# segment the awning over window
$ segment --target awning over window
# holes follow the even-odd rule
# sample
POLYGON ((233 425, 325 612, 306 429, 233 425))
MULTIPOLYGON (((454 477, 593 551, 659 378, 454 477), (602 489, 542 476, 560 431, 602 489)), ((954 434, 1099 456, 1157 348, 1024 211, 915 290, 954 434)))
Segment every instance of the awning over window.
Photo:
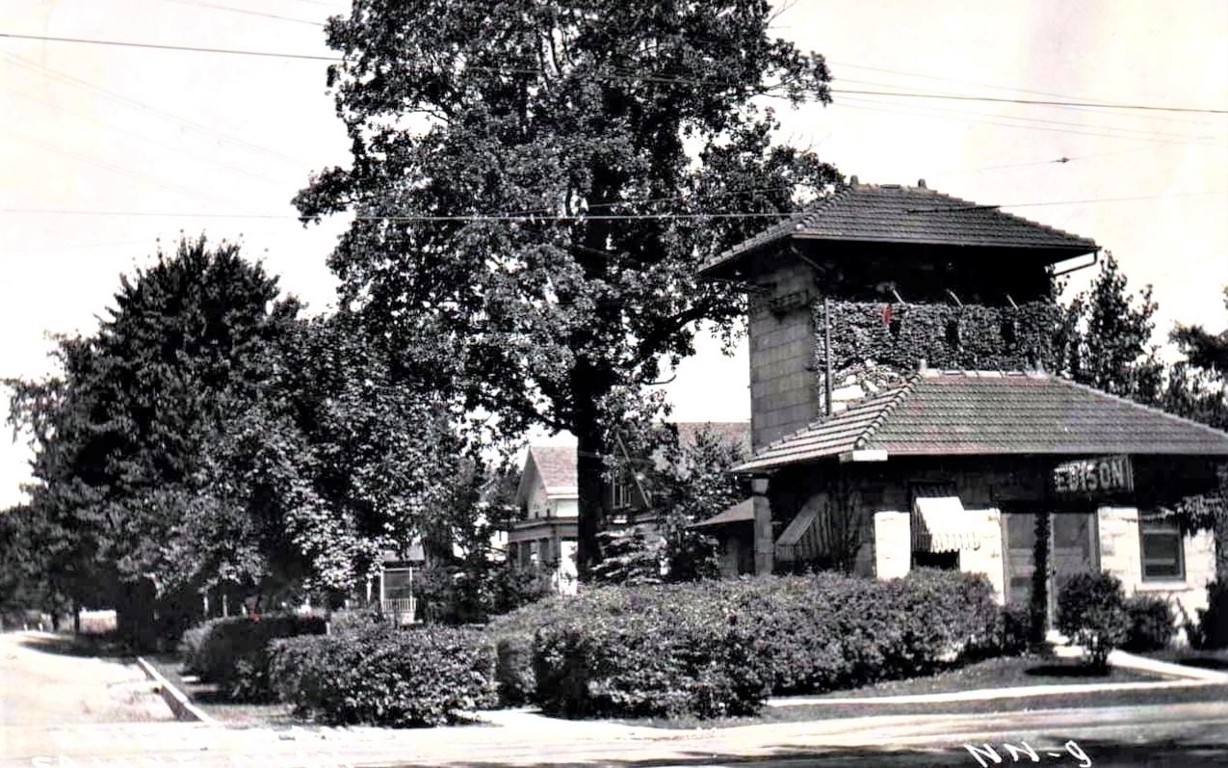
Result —
POLYGON ((955 496, 932 497, 918 496, 914 500, 911 523, 914 551, 935 552, 948 552, 976 548, 979 543, 976 535, 970 529, 970 521, 959 498, 955 496))

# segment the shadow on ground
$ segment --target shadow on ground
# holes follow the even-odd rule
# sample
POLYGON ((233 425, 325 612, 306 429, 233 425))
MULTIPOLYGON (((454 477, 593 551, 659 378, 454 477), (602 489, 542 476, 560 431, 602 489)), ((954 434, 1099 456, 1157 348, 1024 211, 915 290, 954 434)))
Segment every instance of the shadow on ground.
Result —
MULTIPOLYGON (((1228 766, 1228 744, 1207 742, 1181 743, 1169 740, 1145 745, 1107 740, 1086 739, 1067 747, 1065 742, 1046 740, 1033 744, 1039 760, 1033 761, 1030 754, 1021 751, 1016 758, 1000 744, 977 743, 973 745, 981 750, 979 758, 965 747, 892 749, 880 747, 838 748, 819 750, 807 750, 785 745, 770 754, 753 758, 695 753, 673 760, 585 760, 570 756, 553 760, 547 755, 538 763, 516 763, 523 768, 543 768, 563 765, 620 767, 625 768, 663 768, 667 766, 756 766, 787 768, 807 766, 872 766, 886 768, 915 768, 935 766, 980 766, 1027 764, 1059 766, 1122 766, 1126 768, 1166 768, 1170 766, 1228 766), (994 761, 986 747, 992 748, 999 760, 994 761)), ((495 768, 506 764, 498 762, 466 762, 462 760, 448 763, 454 768, 495 768)), ((414 763, 397 763, 408 768, 414 763)))
POLYGON ((1073 665, 1045 664, 1025 669, 1024 673, 1029 676, 1049 677, 1056 678, 1103 679, 1110 676, 1110 670, 1097 668, 1091 665, 1077 664, 1073 665))
POLYGON ((1176 662, 1182 665, 1220 671, 1228 671, 1228 661, 1219 658, 1209 657, 1191 657, 1178 659, 1176 662))
POLYGON ((119 663, 131 663, 135 657, 113 638, 104 636, 39 635, 23 638, 20 643, 22 647, 41 652, 81 658, 96 658, 119 663))

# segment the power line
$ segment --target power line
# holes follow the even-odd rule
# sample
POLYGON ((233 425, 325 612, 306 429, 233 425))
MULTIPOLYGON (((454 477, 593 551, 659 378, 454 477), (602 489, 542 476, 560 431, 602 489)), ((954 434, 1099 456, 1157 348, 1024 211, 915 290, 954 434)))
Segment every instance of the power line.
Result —
POLYGON ((1185 107, 1174 107, 1153 105, 1065 101, 1053 100, 1017 99, 983 96, 966 96, 950 94, 918 93, 911 93, 896 91, 886 91, 831 88, 831 92, 836 94, 881 96, 899 98, 912 98, 1017 104, 1026 105, 1152 111, 1228 115, 1228 110, 1185 107))
POLYGON ((901 109, 886 101, 856 97, 850 97, 836 102, 833 107, 845 107, 897 115, 904 114, 935 119, 956 120, 963 123, 989 125, 1027 130, 1050 132, 1162 144, 1195 144, 1205 146, 1218 145, 1213 137, 1190 137, 1184 141, 1146 137, 1092 130, 1076 130, 1071 128, 1048 127, 1034 123, 1053 122, 1019 116, 994 115, 920 105, 915 108, 928 111, 923 112, 901 109), (977 119, 994 116, 999 119, 977 119), (965 116, 971 117, 946 117, 946 115, 965 116), (1001 122, 1012 119, 1017 122, 1001 122), (866 105, 883 105, 878 107, 866 105))
MULTIPOLYGON (((714 212, 675 214, 668 213, 644 214, 567 215, 537 216, 517 214, 397 215, 359 215, 354 219, 364 221, 427 222, 481 222, 546 223, 554 221, 617 220, 681 220, 710 219, 787 218, 805 213, 805 210, 773 213, 740 212, 714 212)), ((30 208, 0 207, 0 213, 27 215, 67 215, 244 219, 298 219, 303 217, 295 214, 215 213, 188 211, 171 212, 30 208)), ((915 213, 962 211, 989 209, 1093 204, 1228 195, 1227 189, 1195 192, 1108 198, 1093 198, 1074 200, 1020 202, 973 206, 947 206, 915 209, 915 213)))
POLYGON ((71 114, 115 132, 135 138, 143 144, 157 146, 186 158, 209 164, 236 173, 274 185, 282 185, 281 181, 272 179, 240 166, 224 162, 211 155, 192 151, 165 141, 159 140, 71 108, 6 87, 0 86, 4 90, 21 98, 45 105, 58 112, 71 114))
MULTIPOLYGON (((1129 110, 1220 115, 1228 115, 1228 110, 1190 107, 1178 107, 1143 104, 1026 99, 1013 99, 984 96, 966 96, 951 94, 831 88, 830 92, 835 94, 964 101, 1077 108, 1129 110)), ((341 57, 281 52, 176 45, 19 34, 0 32, 0 38, 99 45, 206 53, 334 62, 343 62, 341 57)), ((639 80, 684 85, 711 85, 716 81, 680 78, 648 74, 619 76, 603 75, 605 79, 639 80)), ((535 74, 537 70, 517 70, 513 68, 472 68, 509 73, 517 72, 535 74)))
MULTIPOLYGON (((1192 140, 1214 140, 1216 136, 1192 136, 1186 133, 1174 133, 1151 130, 1147 128, 1139 128, 1120 125, 1110 125, 1064 120, 1057 120, 1016 115, 995 114, 979 112, 965 112, 951 111, 958 114, 971 114, 976 116, 999 117, 1003 119, 1032 122, 1080 128, 1137 134, 1159 138, 1176 138, 1192 140)), ((882 87, 893 87, 888 84, 867 81, 845 80, 845 82, 853 82, 865 85, 872 85, 882 87)), ((941 108, 918 105, 921 109, 937 110, 941 108)), ((869 103, 888 103, 865 99, 869 103)), ((1206 127, 1204 123, 1196 123, 1206 127)))
POLYGON ((302 168, 311 164, 274 149, 253 143, 227 133, 218 130, 207 124, 192 120, 158 108, 141 100, 124 95, 18 55, 5 53, 5 57, 17 64, 33 71, 37 74, 50 77, 66 84, 89 91, 153 114, 213 136, 228 143, 280 160, 297 168, 302 168))
MULTIPOLYGON (((985 88, 995 90, 1051 97, 1071 101, 1101 101, 1095 99, 1063 93, 1027 89, 1009 86, 925 74, 835 61, 829 59, 828 62, 839 67, 897 75, 902 77, 919 79, 985 88)), ((1190 120, 1152 115, 1131 115, 1133 119, 1153 121, 1173 122, 1191 125, 1208 126, 1207 122, 1199 120, 1190 120)), ((1090 111, 1084 108, 1072 108, 1078 111, 1090 111)))
POLYGON ((307 54, 190 46, 136 42, 104 40, 50 36, 30 35, 0 32, 0 38, 110 46, 173 51, 254 56, 258 57, 335 62, 341 62, 342 58, 307 54))
POLYGON ((316 21, 245 9, 194 0, 164 0, 168 2, 221 11, 293 22, 321 27, 326 25, 316 21))

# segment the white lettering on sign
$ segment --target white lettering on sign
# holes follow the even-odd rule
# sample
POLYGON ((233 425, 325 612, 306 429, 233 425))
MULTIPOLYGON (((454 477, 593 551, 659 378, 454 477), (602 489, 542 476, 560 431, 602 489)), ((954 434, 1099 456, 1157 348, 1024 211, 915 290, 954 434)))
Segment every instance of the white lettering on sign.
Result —
POLYGON ((1052 470, 1052 486, 1055 494, 1065 496, 1078 495, 1087 496, 1103 493, 1117 493, 1134 491, 1132 467, 1128 456, 1112 456, 1070 461, 1060 464, 1052 470))

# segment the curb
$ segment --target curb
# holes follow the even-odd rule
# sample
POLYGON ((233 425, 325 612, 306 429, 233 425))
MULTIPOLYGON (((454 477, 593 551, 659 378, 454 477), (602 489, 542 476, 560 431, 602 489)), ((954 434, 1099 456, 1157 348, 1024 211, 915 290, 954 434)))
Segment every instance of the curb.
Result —
POLYGON ((167 679, 142 657, 137 657, 136 663, 147 676, 156 683, 157 689, 177 720, 188 722, 200 722, 211 725, 217 724, 215 720, 192 703, 186 695, 171 683, 167 679))

